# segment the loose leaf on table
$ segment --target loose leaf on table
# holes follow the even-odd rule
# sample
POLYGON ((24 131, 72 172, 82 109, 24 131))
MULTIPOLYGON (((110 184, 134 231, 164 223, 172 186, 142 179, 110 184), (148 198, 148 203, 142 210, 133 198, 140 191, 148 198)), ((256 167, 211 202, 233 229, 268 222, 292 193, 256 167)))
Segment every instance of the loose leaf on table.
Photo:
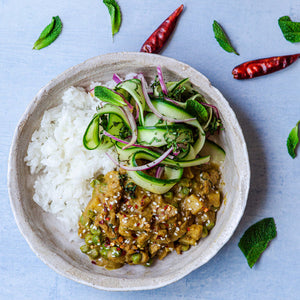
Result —
POLYGON ((103 0, 103 3, 107 6, 111 19, 111 23, 112 33, 113 37, 119 30, 121 23, 122 17, 120 8, 118 4, 115 0, 103 0))
POLYGON ((289 41, 293 43, 300 42, 300 22, 294 22, 291 20, 289 16, 284 16, 280 18, 279 17, 278 23, 281 30, 286 40, 289 41))
POLYGON ((247 259, 248 264, 251 269, 260 256, 264 251, 268 245, 269 242, 276 237, 277 232, 276 231, 276 226, 273 218, 266 218, 251 226, 246 230, 240 241, 238 245, 241 250, 247 259))
POLYGON ((48 25, 45 28, 40 35, 38 39, 35 43, 32 49, 39 50, 43 48, 46 47, 56 40, 57 38, 60 34, 62 30, 62 23, 60 18, 58 17, 60 16, 55 16, 57 17, 52 17, 52 22, 48 25))
POLYGON ((299 142, 298 129, 298 125, 299 127, 300 120, 299 120, 296 125, 291 131, 289 134, 287 141, 287 147, 289 155, 293 158, 297 157, 296 156, 295 150, 299 142))
POLYGON ((237 55, 239 55, 236 50, 232 46, 228 37, 221 26, 218 22, 214 20, 213 25, 213 29, 215 36, 216 39, 221 47, 226 51, 230 53, 234 53, 237 55))

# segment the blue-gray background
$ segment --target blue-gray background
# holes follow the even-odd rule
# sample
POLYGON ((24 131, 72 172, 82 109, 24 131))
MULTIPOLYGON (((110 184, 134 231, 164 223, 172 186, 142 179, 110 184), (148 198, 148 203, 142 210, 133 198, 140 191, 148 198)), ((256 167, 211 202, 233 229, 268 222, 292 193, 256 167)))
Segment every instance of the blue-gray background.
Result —
POLYGON ((294 0, 200 0, 119 0, 123 15, 121 30, 112 41, 109 15, 101 0, 46 1, 36 0, 0 0, 0 151, 0 186, 1 208, 0 242, 0 299, 11 299, 173 299, 299 299, 299 253, 300 155, 294 160, 289 157, 286 150, 286 139, 290 130, 300 118, 299 76, 300 72, 300 61, 287 69, 265 77, 247 81, 237 81, 232 78, 231 71, 234 66, 247 60, 276 55, 290 54, 300 52, 300 44, 291 44, 284 39, 277 23, 279 16, 288 15, 293 19, 300 21, 300 0, 294 0), (135 292, 111 292, 101 291, 76 283, 57 274, 39 260, 30 249, 18 230, 11 211, 6 186, 7 158, 14 129, 25 108, 40 88, 66 69, 96 55, 121 51, 137 51, 148 36, 181 2, 187 6, 172 38, 162 54, 182 61, 189 64, 204 74, 225 96, 236 113, 242 127, 248 147, 252 173, 250 193, 245 214, 233 237, 210 262, 174 284, 156 290, 135 292), (278 234, 255 267, 250 269, 237 245, 239 239, 248 226, 265 217, 274 217, 278 230, 278 234), (62 34, 51 46, 37 52, 30 49, 43 28, 56 15, 60 16, 64 25, 62 34), (212 23, 214 19, 222 24, 240 55, 229 54, 220 48, 213 36, 212 23))

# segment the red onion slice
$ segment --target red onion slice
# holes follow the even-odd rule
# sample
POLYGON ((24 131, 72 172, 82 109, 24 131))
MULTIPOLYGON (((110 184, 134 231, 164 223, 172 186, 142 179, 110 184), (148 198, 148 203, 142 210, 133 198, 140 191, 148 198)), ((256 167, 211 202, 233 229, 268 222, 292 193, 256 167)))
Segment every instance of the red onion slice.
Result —
POLYGON ((163 174, 164 168, 162 167, 158 167, 156 171, 155 176, 157 178, 161 178, 162 174, 163 174))
POLYGON ((174 100, 170 98, 166 97, 164 97, 165 100, 170 102, 179 107, 181 106, 174 100))
POLYGON ((137 103, 136 106, 136 115, 135 120, 138 120, 139 116, 139 107, 137 103))
POLYGON ((142 88, 143 93, 147 104, 151 111, 159 118, 169 122, 176 123, 182 123, 192 121, 197 119, 195 118, 193 118, 181 120, 170 118, 163 115, 159 112, 156 109, 153 105, 151 101, 147 92, 146 87, 147 84, 145 79, 143 75, 139 74, 139 79, 141 80, 142 88))
POLYGON ((162 71, 160 66, 158 66, 157 69, 158 77, 162 90, 162 91, 166 96, 168 93, 167 88, 164 81, 162 71))
MULTIPOLYGON (((103 135, 104 135, 112 139, 125 144, 129 144, 130 143, 117 137, 111 134, 104 130, 103 131, 103 135)), ((133 146, 143 148, 149 149, 150 147, 142 145, 136 144, 131 145, 133 146)))
POLYGON ((220 119, 219 112, 218 113, 218 108, 215 106, 207 103, 199 102, 201 104, 204 106, 205 106, 213 108, 215 112, 218 119, 220 119))
POLYGON ((114 73, 112 78, 118 85, 121 81, 122 83, 122 81, 119 76, 115 73, 114 73))
POLYGON ((123 95, 120 93, 116 92, 116 91, 111 89, 111 91, 117 94, 122 97, 123 100, 131 111, 133 110, 133 106, 128 102, 124 96, 125 95, 123 95))
POLYGON ((173 150, 173 149, 171 146, 165 153, 155 160, 147 164, 141 166, 135 167, 131 167, 123 165, 117 161, 108 153, 105 154, 118 166, 128 171, 141 171, 149 169, 154 167, 162 162, 173 150))

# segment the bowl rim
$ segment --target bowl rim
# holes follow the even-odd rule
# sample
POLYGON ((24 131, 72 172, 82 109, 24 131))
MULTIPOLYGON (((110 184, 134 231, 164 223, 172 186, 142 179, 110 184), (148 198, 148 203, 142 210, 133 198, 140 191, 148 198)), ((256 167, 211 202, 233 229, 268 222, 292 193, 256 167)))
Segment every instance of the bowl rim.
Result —
POLYGON ((206 263, 217 254, 224 245, 229 241, 237 227, 244 213, 247 201, 250 184, 250 165, 246 143, 235 113, 219 90, 212 86, 209 80, 201 73, 192 67, 182 62, 175 59, 160 55, 137 52, 118 52, 96 56, 69 68, 50 81, 43 87, 38 92, 29 104, 20 119, 14 133, 9 154, 7 180, 8 190, 11 206, 15 220, 20 231, 23 236, 36 256, 57 273, 70 279, 83 284, 103 290, 112 291, 125 291, 148 290, 162 287, 177 281, 206 263), (175 64, 183 68, 188 69, 197 75, 208 84, 210 88, 214 90, 222 100, 224 105, 236 121, 235 130, 243 145, 242 149, 243 153, 245 168, 244 174, 241 174, 241 184, 242 188, 241 203, 239 214, 232 223, 230 229, 227 233, 225 238, 206 257, 201 265, 192 265, 184 271, 180 270, 173 276, 168 279, 160 277, 153 284, 138 284, 139 280, 129 278, 121 279, 122 283, 117 287, 101 282, 90 282, 89 278, 81 275, 89 275, 75 268, 61 257, 56 255, 43 244, 27 222, 21 205, 18 205, 20 200, 16 191, 18 187, 17 174, 15 170, 17 159, 16 152, 21 130, 25 125, 32 109, 37 106, 43 94, 60 82, 74 76, 78 72, 89 67, 96 63, 103 62, 108 59, 120 60, 120 58, 124 58, 134 60, 137 56, 144 57, 151 57, 156 60, 175 64), (53 263, 53 257, 59 262, 53 263))

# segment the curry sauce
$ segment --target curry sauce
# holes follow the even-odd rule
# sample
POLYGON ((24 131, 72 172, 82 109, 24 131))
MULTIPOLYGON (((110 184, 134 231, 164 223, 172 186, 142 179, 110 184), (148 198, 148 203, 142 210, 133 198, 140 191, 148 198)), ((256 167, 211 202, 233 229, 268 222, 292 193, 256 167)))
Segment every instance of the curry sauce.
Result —
POLYGON ((85 240, 85 244, 81 246, 81 251, 89 256, 92 263, 110 269, 120 268, 125 264, 140 264, 149 267, 156 258, 162 259, 174 250, 179 254, 193 246, 202 238, 206 237, 215 224, 217 212, 222 200, 222 194, 219 188, 220 184, 220 173, 217 166, 208 164, 184 169, 184 173, 180 181, 168 192, 162 195, 152 193, 134 184, 123 169, 113 171, 99 177, 93 181, 94 188, 92 198, 80 217, 78 235, 85 240))

